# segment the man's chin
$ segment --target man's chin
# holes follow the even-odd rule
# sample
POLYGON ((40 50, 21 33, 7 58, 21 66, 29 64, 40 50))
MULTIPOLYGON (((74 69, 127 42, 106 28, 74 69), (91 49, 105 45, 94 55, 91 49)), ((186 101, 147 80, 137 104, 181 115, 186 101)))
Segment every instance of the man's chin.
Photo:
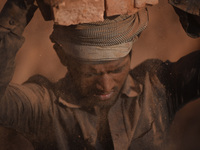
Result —
POLYGON ((99 95, 93 94, 89 96, 83 98, 82 101, 82 106, 87 107, 92 107, 96 106, 101 107, 110 107, 115 104, 116 100, 117 100, 118 92, 113 92, 110 96, 110 94, 99 95))
POLYGON ((116 99, 112 99, 114 100, 103 101, 99 101, 94 105, 100 107, 106 107, 104 108, 109 107, 110 107, 114 105, 116 101, 116 99))
POLYGON ((99 98, 98 97, 94 97, 94 99, 93 99, 95 103, 94 102, 95 106, 102 107, 110 107, 114 105, 117 99, 117 95, 116 94, 114 95, 113 93, 113 96, 109 98, 108 99, 105 95, 105 97, 103 96, 99 98))

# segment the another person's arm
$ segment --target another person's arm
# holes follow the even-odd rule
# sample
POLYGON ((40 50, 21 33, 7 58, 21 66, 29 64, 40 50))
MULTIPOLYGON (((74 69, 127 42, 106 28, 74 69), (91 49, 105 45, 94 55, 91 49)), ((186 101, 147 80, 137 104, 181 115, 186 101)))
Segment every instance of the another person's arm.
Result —
POLYGON ((188 35, 189 36, 193 38, 197 38, 200 37, 200 5, 200 1, 198 0, 169 0, 169 3, 174 7, 175 11, 179 17, 179 19, 181 23, 183 28, 188 35))
POLYGON ((160 77, 163 81, 166 87, 169 99, 167 102, 168 103, 168 107, 171 118, 172 119, 177 111, 183 106, 189 102, 199 97, 200 97, 200 50, 198 50, 187 55, 178 60, 177 62, 171 63, 166 62, 164 67, 168 69, 164 69, 165 73, 160 75, 160 77))
MULTIPOLYGON (((168 90, 169 90, 169 96, 173 98, 168 102, 169 106, 170 114, 173 116, 177 110, 190 101, 199 97, 200 95, 200 51, 196 51, 181 58, 181 59, 174 63, 166 63, 168 67, 167 72, 164 74, 168 74, 167 77, 160 77, 164 79, 164 80, 168 90)), ((200 5, 200 1, 198 0, 186 1, 188 0, 169 0, 169 3, 174 7, 175 11, 179 17, 181 23, 183 28, 188 35, 189 36, 193 38, 197 38, 200 37, 200 11, 199 13, 200 5)))

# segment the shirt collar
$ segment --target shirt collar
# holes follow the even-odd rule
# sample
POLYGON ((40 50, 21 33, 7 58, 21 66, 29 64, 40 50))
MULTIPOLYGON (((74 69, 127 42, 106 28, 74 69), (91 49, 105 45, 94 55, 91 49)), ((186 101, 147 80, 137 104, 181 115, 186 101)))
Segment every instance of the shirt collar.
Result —
POLYGON ((123 88, 122 90, 122 94, 124 94, 128 97, 135 97, 139 95, 141 93, 142 85, 137 82, 132 78, 130 74, 128 75, 123 88))
POLYGON ((68 102, 61 97, 58 98, 58 103, 66 107, 71 108, 81 108, 81 106, 76 104, 71 104, 73 103, 68 102))

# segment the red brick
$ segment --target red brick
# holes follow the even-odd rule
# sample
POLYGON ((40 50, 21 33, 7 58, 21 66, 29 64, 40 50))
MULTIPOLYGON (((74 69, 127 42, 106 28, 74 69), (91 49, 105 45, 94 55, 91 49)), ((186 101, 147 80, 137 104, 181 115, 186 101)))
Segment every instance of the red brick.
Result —
POLYGON ((44 0, 42 0, 53 8, 54 19, 55 23, 62 25, 69 25, 73 24, 86 23, 99 21, 103 21, 104 15, 104 10, 106 14, 108 16, 110 16, 124 14, 133 14, 140 10, 142 8, 147 6, 147 4, 153 5, 157 4, 159 0, 44 0), (104 1, 105 1, 105 5, 104 6, 104 1))
POLYGON ((62 25, 67 25, 83 23, 95 22, 99 21, 103 21, 104 11, 104 0, 63 0, 63 2, 58 4, 58 6, 57 7, 53 7, 54 19, 55 23, 62 25))
POLYGON ((132 14, 136 13, 139 9, 135 7, 135 1, 133 0, 106 0, 106 15, 109 16, 124 14, 132 14))
POLYGON ((135 7, 139 8, 147 6, 146 5, 146 1, 148 0, 135 0, 135 7))
POLYGON ((128 1, 130 0, 106 0, 106 15, 109 16, 117 15, 122 14, 126 14, 128 9, 128 1))
POLYGON ((135 7, 139 8, 146 7, 146 3, 147 4, 153 5, 158 4, 159 0, 135 0, 135 7))
POLYGON ((147 0, 147 2, 146 3, 151 5, 155 5, 159 3, 159 0, 147 0))

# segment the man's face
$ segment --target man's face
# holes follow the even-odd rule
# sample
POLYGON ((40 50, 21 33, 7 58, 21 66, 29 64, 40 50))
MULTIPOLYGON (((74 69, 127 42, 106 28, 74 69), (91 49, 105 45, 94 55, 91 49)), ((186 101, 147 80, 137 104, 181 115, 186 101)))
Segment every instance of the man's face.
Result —
POLYGON ((122 87, 129 72, 130 66, 130 57, 128 54, 127 56, 118 60, 111 61, 107 62, 95 63, 84 62, 71 59, 68 64, 68 68, 69 72, 72 77, 81 106, 82 105, 90 107, 91 106, 96 106, 105 107, 113 105, 122 87))

